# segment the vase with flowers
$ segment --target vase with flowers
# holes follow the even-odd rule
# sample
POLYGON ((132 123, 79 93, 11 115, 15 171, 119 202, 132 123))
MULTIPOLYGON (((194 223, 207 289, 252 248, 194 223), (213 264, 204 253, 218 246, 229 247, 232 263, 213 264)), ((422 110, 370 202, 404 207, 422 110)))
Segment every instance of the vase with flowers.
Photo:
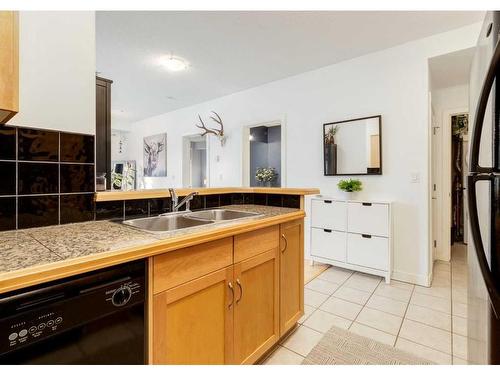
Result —
POLYGON ((272 186, 272 184, 277 178, 278 174, 275 168, 269 167, 260 167, 262 168, 257 168, 255 175, 256 180, 263 186, 268 186, 268 187, 272 186))

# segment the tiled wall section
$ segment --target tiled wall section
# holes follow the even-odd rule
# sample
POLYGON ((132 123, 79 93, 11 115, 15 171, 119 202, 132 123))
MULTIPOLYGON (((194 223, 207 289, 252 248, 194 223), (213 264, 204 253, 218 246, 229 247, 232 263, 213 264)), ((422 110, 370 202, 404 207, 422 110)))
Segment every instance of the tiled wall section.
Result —
MULTIPOLYGON (((171 203, 170 198, 162 198, 158 199, 130 200, 124 201, 96 202, 96 220, 114 219, 123 220, 139 217, 153 216, 169 212, 171 203)), ((300 208, 300 196, 296 195, 260 194, 249 194, 235 193, 230 194, 195 196, 191 204, 191 210, 198 210, 234 204, 253 204, 295 208, 300 208)))
POLYGON ((21 229, 42 226, 90 220, 94 220, 93 201, 95 175, 94 170, 94 136, 45 130, 0 125, 0 230, 21 229))

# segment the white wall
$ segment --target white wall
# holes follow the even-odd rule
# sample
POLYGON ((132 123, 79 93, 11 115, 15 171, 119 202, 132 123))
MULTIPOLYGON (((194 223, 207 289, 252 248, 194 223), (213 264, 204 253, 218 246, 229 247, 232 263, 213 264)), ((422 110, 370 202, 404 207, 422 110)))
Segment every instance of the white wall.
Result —
POLYGON ((475 45, 480 28, 479 23, 470 26, 430 37, 274 82, 197 105, 143 120, 132 125, 136 144, 132 145, 140 170, 142 141, 144 135, 166 131, 168 135, 168 177, 156 180, 152 185, 164 187, 181 185, 182 135, 196 132, 194 125, 198 113, 206 117, 212 109, 217 111, 223 119, 228 138, 225 148, 221 148, 217 140, 211 137, 210 173, 212 186, 239 186, 242 181, 242 126, 280 119, 286 126, 287 161, 286 165, 287 185, 294 187, 319 187, 323 194, 337 194, 336 184, 341 177, 323 177, 322 123, 382 114, 383 175, 359 177, 365 186, 359 197, 366 199, 388 199, 394 201, 394 278, 424 284, 428 282, 429 270, 429 176, 428 73, 428 58, 475 45), (410 174, 419 175, 419 183, 411 183, 410 174))
POLYGON ((14 125, 53 129, 95 134, 95 12, 89 11, 68 12, 52 11, 21 11, 19 16, 20 32, 20 111, 9 123, 14 125))
POLYGON ((124 161, 129 160, 129 132, 116 129, 112 129, 111 140, 111 161, 124 161))

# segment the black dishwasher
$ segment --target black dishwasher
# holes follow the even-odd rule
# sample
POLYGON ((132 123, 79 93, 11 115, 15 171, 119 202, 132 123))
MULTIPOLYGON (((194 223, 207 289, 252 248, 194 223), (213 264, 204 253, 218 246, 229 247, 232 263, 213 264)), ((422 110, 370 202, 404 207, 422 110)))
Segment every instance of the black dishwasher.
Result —
POLYGON ((146 359, 145 330, 146 261, 137 261, 92 272, 0 295, 0 364, 144 364, 146 359))

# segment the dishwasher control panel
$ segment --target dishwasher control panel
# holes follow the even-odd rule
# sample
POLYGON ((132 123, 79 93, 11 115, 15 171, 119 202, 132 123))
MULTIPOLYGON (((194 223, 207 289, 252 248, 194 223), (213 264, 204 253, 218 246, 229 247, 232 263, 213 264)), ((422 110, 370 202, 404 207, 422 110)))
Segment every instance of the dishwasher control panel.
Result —
POLYGON ((31 340, 41 338, 46 335, 50 335, 62 327, 64 320, 62 312, 58 312, 52 311, 53 312, 48 312, 35 317, 30 316, 22 320, 17 320, 7 328, 7 331, 1 331, 6 333, 9 347, 14 347, 22 344, 27 343, 31 340))
MULTIPOLYGON (((87 323, 121 310, 129 308, 139 303, 144 303, 145 297, 145 276, 138 277, 124 277, 112 280, 100 281, 88 286, 79 284, 71 290, 55 290, 21 298, 14 303, 8 299, 5 303, 5 307, 12 313, 7 316, 0 316, 0 354, 9 352, 33 343, 69 330, 83 326, 87 323)), ((0 299, 0 308, 3 303, 0 299)))

